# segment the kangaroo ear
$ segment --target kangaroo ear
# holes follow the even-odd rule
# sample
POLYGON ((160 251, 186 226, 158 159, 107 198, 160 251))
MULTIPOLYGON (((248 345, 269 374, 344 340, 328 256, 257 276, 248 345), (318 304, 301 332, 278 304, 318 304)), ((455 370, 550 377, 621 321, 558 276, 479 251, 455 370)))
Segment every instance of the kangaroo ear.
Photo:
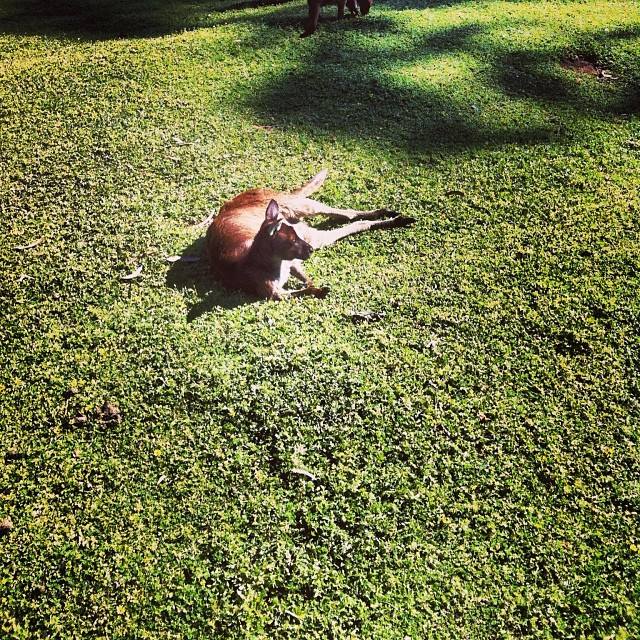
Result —
POLYGON ((265 219, 268 222, 274 222, 278 219, 279 213, 279 207, 276 201, 272 199, 269 204, 266 210, 265 219))
POLYGON ((282 219, 274 225, 272 225, 269 231, 269 236, 273 236, 279 231, 283 224, 283 223, 282 219))

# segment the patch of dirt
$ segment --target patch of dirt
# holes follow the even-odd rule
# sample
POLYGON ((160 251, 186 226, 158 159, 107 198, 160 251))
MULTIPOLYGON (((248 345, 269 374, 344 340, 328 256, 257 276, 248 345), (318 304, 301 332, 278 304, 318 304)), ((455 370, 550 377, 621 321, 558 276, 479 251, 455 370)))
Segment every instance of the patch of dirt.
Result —
POLYGON ((101 406, 97 407, 93 410, 85 413, 79 413, 69 420, 68 425, 77 427, 89 425, 95 423, 101 423, 104 425, 110 425, 121 424, 123 417, 119 407, 115 404, 110 402, 106 402, 101 406))
POLYGON ((580 56, 576 54, 572 54, 566 58, 560 63, 563 68, 567 70, 572 71, 577 74, 590 75, 602 80, 612 80, 616 79, 611 73, 611 72, 603 68, 596 62, 580 56))
POLYGON ((120 411, 118 407, 114 404, 109 402, 105 402, 102 406, 97 412, 98 416, 103 422, 108 423, 120 423, 122 420, 122 416, 120 411))
POLYGON ((599 72, 598 66, 593 62, 574 54, 569 56, 561 62, 561 65, 564 69, 580 73, 597 76, 599 72))

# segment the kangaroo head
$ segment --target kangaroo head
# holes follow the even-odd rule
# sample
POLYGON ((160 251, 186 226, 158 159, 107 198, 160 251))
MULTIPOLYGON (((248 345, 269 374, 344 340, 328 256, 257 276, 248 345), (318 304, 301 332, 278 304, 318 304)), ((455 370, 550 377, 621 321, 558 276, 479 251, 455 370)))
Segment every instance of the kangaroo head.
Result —
POLYGON ((306 260, 311 254, 313 250, 310 244, 298 235, 295 226, 280 216, 279 206, 275 200, 271 200, 267 208, 262 226, 256 238, 273 257, 283 260, 292 260, 297 259, 306 260))

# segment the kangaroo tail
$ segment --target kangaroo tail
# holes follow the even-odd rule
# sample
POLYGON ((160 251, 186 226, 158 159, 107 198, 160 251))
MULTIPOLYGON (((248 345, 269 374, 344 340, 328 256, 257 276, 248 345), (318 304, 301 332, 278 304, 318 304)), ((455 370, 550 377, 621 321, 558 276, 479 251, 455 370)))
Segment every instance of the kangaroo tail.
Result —
POLYGON ((319 189, 322 185, 327 177, 328 171, 326 168, 312 178, 311 180, 301 187, 291 192, 293 195, 297 195, 301 196, 306 197, 319 189))

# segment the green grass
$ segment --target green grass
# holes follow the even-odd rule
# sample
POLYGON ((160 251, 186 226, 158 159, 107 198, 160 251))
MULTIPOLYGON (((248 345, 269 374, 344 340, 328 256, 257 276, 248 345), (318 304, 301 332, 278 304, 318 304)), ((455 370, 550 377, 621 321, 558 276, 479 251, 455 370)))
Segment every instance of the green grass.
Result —
POLYGON ((9 638, 435 638, 640 638, 640 404, 640 118, 640 10, 636 1, 535 2, 379 0, 366 19, 337 22, 330 7, 316 36, 298 39, 307 6, 299 1, 273 6, 209 2, 3 1, 0 5, 0 304, 0 520, 11 519, 0 539, 0 630, 9 638), (314 255, 307 268, 317 283, 331 286, 330 298, 261 303, 215 287, 200 264, 167 265, 165 256, 199 251, 202 232, 189 228, 233 195, 251 186, 296 187, 325 166, 331 174, 319 198, 337 206, 394 208, 418 219, 414 228, 359 236, 314 255), (576 53, 610 71, 615 81, 577 74, 560 63, 576 53), (107 401, 118 407, 122 420, 109 419, 98 409, 107 401), (352 312, 376 311, 375 321, 353 324, 352 312), (143 275, 130 284, 119 279, 140 265, 143 275))

